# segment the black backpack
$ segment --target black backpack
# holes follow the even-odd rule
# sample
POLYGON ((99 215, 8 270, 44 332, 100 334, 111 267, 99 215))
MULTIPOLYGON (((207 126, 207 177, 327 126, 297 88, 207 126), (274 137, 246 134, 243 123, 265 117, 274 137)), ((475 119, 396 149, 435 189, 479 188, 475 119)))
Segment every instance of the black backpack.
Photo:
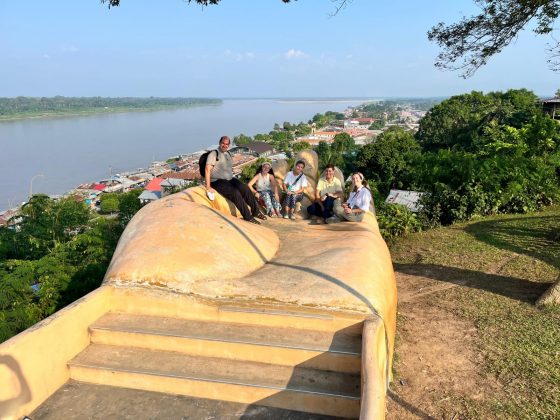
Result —
MULTIPOLYGON (((219 155, 218 150, 211 150, 204 153, 200 156, 198 164, 199 164, 199 171, 202 178, 203 180, 205 177, 205 170, 207 159, 210 153, 215 152, 216 152, 216 161, 219 161, 219 155)), ((231 155, 229 151, 225 152, 229 154, 231 155)))
POLYGON ((205 170, 207 159, 210 153, 214 152, 215 151, 216 153, 216 161, 220 160, 219 159, 219 154, 217 150, 216 150, 211 150, 204 153, 200 156, 198 164, 199 164, 199 170, 200 174, 203 179, 205 178, 205 170))

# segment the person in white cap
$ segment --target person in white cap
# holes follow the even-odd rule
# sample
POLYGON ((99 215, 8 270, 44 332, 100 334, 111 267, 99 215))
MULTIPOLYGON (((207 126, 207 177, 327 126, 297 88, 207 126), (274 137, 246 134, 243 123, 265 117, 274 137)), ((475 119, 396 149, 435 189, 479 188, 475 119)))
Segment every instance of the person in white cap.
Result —
POLYGON ((269 217, 280 217, 280 209, 281 209, 278 190, 278 185, 273 174, 271 163, 266 160, 258 169, 256 175, 249 181, 248 186, 251 191, 257 200, 262 199, 269 217))

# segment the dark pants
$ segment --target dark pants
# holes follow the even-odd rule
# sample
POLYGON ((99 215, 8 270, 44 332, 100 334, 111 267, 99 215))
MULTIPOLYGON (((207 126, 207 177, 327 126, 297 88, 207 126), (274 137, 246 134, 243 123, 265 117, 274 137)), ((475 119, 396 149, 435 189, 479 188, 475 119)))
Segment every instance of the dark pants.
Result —
POLYGON ((323 209, 318 202, 314 202, 312 205, 308 206, 307 211, 309 215, 314 215, 326 219, 333 216, 333 209, 336 198, 332 197, 327 197, 323 202, 323 209))
POLYGON ((258 203, 253 195, 247 185, 235 178, 230 179, 232 180, 222 180, 222 179, 211 182, 211 187, 224 197, 232 202, 240 212, 244 220, 250 220, 259 213, 258 203), (251 207, 249 212, 249 210, 247 206, 251 207))

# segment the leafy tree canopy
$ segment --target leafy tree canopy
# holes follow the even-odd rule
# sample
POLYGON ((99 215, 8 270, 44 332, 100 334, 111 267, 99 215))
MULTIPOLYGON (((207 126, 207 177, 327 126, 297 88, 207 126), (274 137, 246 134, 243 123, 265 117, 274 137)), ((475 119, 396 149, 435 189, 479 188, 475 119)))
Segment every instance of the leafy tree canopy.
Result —
POLYGON ((382 195, 386 196, 392 187, 403 188, 404 186, 409 187, 414 184, 411 172, 415 162, 420 156, 421 149, 411 132, 407 131, 400 127, 392 127, 378 136, 376 142, 366 145, 359 150, 356 159, 356 165, 358 170, 363 173, 366 178, 372 180, 377 184, 377 188, 382 195))
POLYGON ((296 153, 300 152, 300 151, 308 149, 311 149, 311 145, 307 142, 303 141, 299 142, 298 142, 293 145, 293 152, 296 153))
MULTIPOLYGON (((550 34, 553 30, 553 24, 560 13, 560 1, 556 0, 473 0, 480 8, 480 13, 474 16, 464 17, 460 22, 447 25, 441 22, 432 28, 428 33, 428 39, 437 43, 443 49, 437 57, 436 66, 442 69, 461 70, 463 78, 470 77, 477 69, 486 64, 489 59, 507 46, 530 21, 536 20, 536 27, 532 30, 539 35, 550 34)), ((548 60, 552 68, 557 70, 559 66, 556 58, 560 52, 560 43, 551 48, 552 57, 548 60)))
POLYGON ((447 148, 455 150, 478 151, 487 141, 482 139, 488 126, 494 123, 520 128, 537 115, 542 115, 537 96, 533 93, 525 89, 504 91, 485 94, 474 91, 469 94, 458 95, 450 98, 433 107, 421 121, 416 137, 426 152, 447 148))
POLYGON ((239 134, 239 135, 234 137, 233 142, 234 140, 235 145, 240 146, 248 144, 253 142, 253 139, 249 136, 247 136, 243 134, 239 134))

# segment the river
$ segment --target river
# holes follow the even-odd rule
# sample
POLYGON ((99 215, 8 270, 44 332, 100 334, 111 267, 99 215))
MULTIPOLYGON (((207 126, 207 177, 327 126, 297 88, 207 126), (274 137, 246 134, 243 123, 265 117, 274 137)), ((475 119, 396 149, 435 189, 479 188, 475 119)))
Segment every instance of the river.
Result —
POLYGON ((307 100, 239 99, 223 100, 221 105, 189 108, 165 111, 91 115, 84 117, 68 117, 20 120, 0 122, 0 144, 2 148, 0 167, 0 210, 20 204, 28 198, 31 188, 33 193, 62 194, 82 183, 106 179, 110 174, 148 167, 153 160, 164 160, 171 156, 196 151, 217 143, 220 136, 225 135, 232 137, 242 133, 250 136, 271 131, 275 123, 308 121, 314 114, 329 111, 342 111, 348 107, 363 103, 367 99, 307 100))

